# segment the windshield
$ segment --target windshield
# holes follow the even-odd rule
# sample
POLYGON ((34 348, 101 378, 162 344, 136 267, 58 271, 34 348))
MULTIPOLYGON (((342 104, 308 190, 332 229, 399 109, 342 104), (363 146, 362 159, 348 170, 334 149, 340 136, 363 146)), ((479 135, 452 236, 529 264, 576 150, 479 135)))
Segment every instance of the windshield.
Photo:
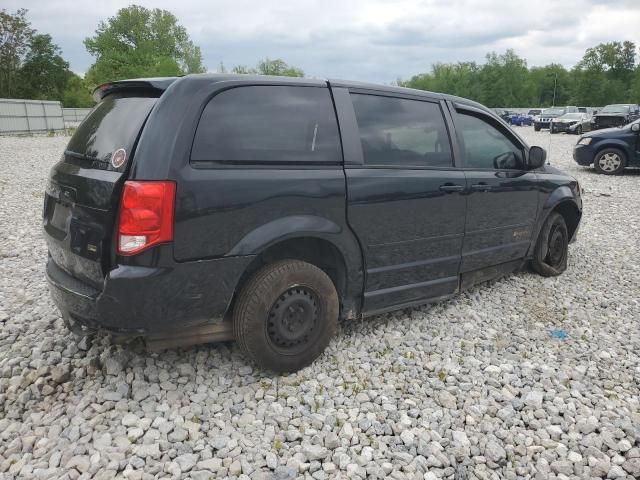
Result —
POLYGON ((558 108, 548 108, 550 109, 545 109, 542 113, 542 115, 561 115, 564 113, 564 109, 558 108))
POLYGON ((565 119, 573 119, 577 120, 582 118, 584 114, 580 113, 570 113, 563 115, 558 118, 565 119))
POLYGON ((629 106, 625 105, 606 105, 601 111, 601 113, 627 113, 629 110, 629 106))
POLYGON ((141 128, 157 98, 145 97, 133 97, 109 95, 94 108, 76 130, 67 147, 67 151, 85 158, 109 161, 113 152, 124 147, 126 152, 130 152, 141 128))

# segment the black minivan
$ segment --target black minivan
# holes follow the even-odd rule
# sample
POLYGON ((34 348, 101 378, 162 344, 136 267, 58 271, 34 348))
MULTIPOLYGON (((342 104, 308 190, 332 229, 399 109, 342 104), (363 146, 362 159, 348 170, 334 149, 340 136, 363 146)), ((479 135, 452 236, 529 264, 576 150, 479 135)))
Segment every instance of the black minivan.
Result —
POLYGON ((340 319, 352 319, 441 299, 479 282, 517 270, 528 262, 543 276, 558 275, 567 267, 568 243, 575 237, 583 210, 578 181, 545 163, 545 150, 528 145, 490 110, 470 100, 428 92, 352 82, 217 74, 203 74, 183 77, 122 81, 101 85, 94 94, 98 103, 72 137, 59 162, 52 169, 45 196, 44 227, 49 254, 46 271, 54 298, 70 330, 83 335, 100 328, 118 335, 144 336, 154 349, 232 339, 260 366, 278 371, 293 371, 312 362, 327 347, 340 319))

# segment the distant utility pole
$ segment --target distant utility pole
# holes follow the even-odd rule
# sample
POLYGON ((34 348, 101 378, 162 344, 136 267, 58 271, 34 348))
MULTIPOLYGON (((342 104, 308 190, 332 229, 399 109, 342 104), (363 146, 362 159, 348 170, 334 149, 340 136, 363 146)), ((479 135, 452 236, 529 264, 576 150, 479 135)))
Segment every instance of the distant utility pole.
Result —
POLYGON ((557 85, 557 81, 558 73, 556 72, 555 71, 554 84, 553 99, 552 106, 555 107, 556 93, 557 85))

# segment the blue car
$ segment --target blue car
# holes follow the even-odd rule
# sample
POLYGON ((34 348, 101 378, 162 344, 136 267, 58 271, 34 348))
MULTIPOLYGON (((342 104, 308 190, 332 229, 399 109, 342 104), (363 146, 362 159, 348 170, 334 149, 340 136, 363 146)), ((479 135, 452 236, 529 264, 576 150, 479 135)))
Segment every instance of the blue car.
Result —
POLYGON ((610 128, 594 131, 581 137, 574 148, 573 157, 578 165, 588 166, 592 164, 597 172, 608 175, 617 175, 622 174, 625 167, 640 167, 640 119, 624 127, 610 128))
POLYGON ((511 115, 509 123, 512 125, 519 126, 531 126, 532 124, 532 118, 529 116, 523 114, 517 113, 512 115, 511 115))

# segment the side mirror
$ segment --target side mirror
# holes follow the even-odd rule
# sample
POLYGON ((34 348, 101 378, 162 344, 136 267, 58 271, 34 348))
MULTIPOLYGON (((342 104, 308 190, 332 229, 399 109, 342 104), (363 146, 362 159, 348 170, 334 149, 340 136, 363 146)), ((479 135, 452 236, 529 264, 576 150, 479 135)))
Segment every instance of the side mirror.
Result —
POLYGON ((640 123, 635 123, 631 125, 631 130, 636 133, 640 132, 640 123))
POLYGON ((547 154, 546 150, 541 147, 537 146, 533 146, 529 148, 528 160, 527 164, 530 170, 541 168, 544 165, 546 160, 547 154))

